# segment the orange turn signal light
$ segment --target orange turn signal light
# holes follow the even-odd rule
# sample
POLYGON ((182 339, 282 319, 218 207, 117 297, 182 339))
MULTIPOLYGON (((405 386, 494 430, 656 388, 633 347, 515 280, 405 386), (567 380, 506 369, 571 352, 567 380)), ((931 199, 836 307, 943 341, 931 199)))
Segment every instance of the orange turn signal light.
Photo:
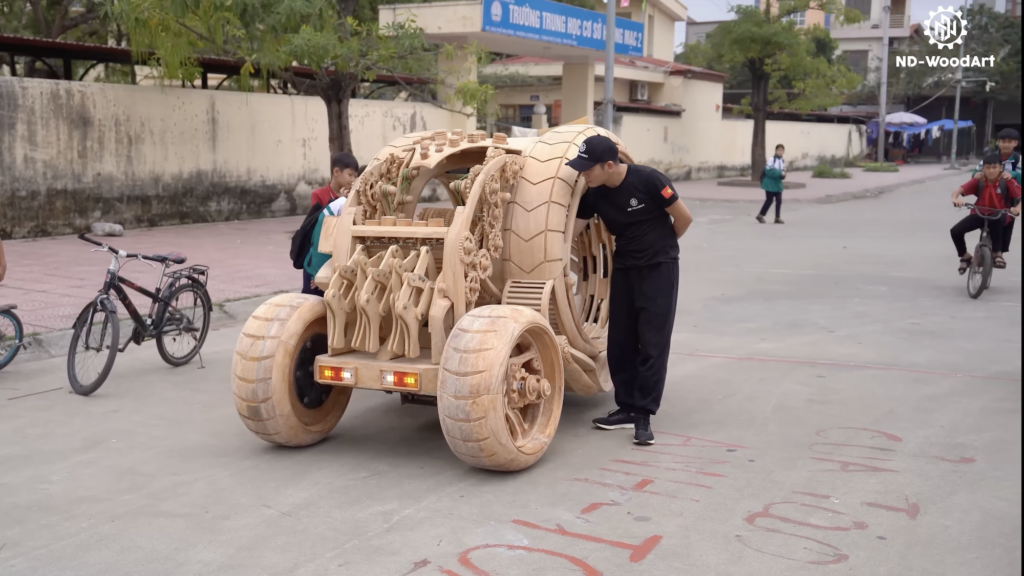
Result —
POLYGON ((350 368, 327 366, 320 366, 319 371, 319 376, 318 380, 322 382, 335 382, 345 384, 355 384, 355 372, 354 368, 350 368))
POLYGON ((412 390, 419 390, 419 383, 418 374, 410 372, 384 371, 381 373, 382 385, 386 387, 407 389, 412 390))

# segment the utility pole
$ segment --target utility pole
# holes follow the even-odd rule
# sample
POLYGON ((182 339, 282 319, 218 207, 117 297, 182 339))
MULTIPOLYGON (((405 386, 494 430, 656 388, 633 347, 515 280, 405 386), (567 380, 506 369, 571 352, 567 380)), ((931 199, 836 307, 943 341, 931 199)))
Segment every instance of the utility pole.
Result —
POLYGON ((604 80, 604 128, 611 132, 613 128, 614 102, 614 69, 615 47, 615 4, 617 0, 606 0, 606 25, 605 29, 606 37, 604 80))
POLYGON ((887 88, 889 57, 889 37, 890 17, 891 7, 890 2, 886 0, 883 8, 882 27, 883 31, 882 50, 882 59, 880 83, 879 106, 878 133, 877 149, 878 161, 882 163, 886 162, 885 147, 887 138, 885 130, 887 111, 887 88))
MULTIPOLYGON (((961 39, 960 44, 958 65, 956 75, 956 89, 955 96, 954 111, 951 153, 951 160, 950 169, 958 169, 957 158, 958 128, 961 96, 961 89, 963 82, 963 70, 962 63, 965 49, 963 40, 961 39)), ((970 3, 968 3, 966 8, 970 8, 970 3)), ((957 34, 960 34, 960 30, 957 30, 957 34)))

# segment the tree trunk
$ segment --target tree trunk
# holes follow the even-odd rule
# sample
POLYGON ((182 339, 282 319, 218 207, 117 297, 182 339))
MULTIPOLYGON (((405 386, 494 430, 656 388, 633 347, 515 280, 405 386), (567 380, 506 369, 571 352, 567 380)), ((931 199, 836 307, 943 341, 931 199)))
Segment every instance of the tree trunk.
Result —
POLYGON ((330 152, 332 156, 341 152, 352 152, 351 133, 349 119, 349 105, 351 98, 352 88, 355 84, 351 76, 347 74, 339 74, 329 78, 327 82, 321 85, 320 94, 326 105, 328 119, 330 152))
POLYGON ((752 168, 751 179, 755 181, 759 180, 762 171, 766 164, 766 125, 768 110, 768 99, 769 77, 763 73, 752 75, 751 106, 754 125, 753 129, 751 147, 751 162, 752 168))

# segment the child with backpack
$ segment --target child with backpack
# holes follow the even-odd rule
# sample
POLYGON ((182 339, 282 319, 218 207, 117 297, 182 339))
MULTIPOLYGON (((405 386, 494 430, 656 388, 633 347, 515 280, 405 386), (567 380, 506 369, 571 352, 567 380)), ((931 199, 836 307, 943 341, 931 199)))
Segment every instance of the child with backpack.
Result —
MULTIPOLYGON (((955 206, 962 207, 966 204, 963 196, 976 196, 975 207, 970 214, 952 228, 950 233, 960 259, 959 274, 964 275, 972 264, 973 256, 968 250, 965 239, 966 234, 982 228, 986 224, 981 215, 988 215, 997 210, 1011 210, 1015 216, 1020 215, 1021 186, 1014 178, 1006 179, 1000 177, 1004 171, 1003 159, 997 154, 991 154, 982 160, 982 179, 973 178, 953 191, 952 200, 955 206)), ((1003 223, 993 222, 988 226, 993 246, 994 267, 999 270, 1008 267, 1004 257, 1003 242, 1005 226, 1012 223, 1012 219, 1008 215, 1003 223)))
MULTIPOLYGON (((999 177, 1005 180, 1015 179, 1019 186, 1021 182, 1021 173, 1020 164, 1021 156, 1016 150, 1019 144, 1020 137, 1018 132, 1011 128, 1006 128, 997 133, 997 148, 1000 159, 1003 164, 1003 172, 999 177)), ((1004 227, 1002 249, 1003 254, 1010 252, 1013 232, 1016 222, 1014 218, 1004 227)), ((973 173, 974 177, 979 180, 983 179, 983 161, 978 164, 973 173)))
POLYGON ((761 177, 761 188, 766 192, 766 200, 760 212, 756 218, 762 224, 766 223, 765 217, 773 202, 775 203, 775 224, 785 224, 781 217, 782 193, 784 188, 783 183, 786 172, 785 162, 783 158, 785 151, 784 145, 780 144, 776 146, 774 157, 768 160, 761 177))
POLYGON ((324 293, 315 284, 315 276, 331 256, 318 252, 320 236, 325 216, 340 216, 352 185, 357 177, 365 170, 365 166, 359 167, 354 156, 349 153, 342 153, 332 157, 332 179, 329 185, 312 193, 312 206, 302 225, 293 237, 290 255, 294 267, 303 270, 303 280, 302 293, 324 297, 324 293))

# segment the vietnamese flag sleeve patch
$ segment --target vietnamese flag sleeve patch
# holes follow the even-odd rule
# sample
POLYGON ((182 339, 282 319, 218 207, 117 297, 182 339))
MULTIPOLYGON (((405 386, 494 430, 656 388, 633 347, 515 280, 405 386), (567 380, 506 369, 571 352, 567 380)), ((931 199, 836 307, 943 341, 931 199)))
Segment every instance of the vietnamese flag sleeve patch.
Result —
POLYGON ((661 194, 665 199, 669 199, 672 197, 673 193, 672 189, 668 186, 665 186, 661 192, 661 194))

